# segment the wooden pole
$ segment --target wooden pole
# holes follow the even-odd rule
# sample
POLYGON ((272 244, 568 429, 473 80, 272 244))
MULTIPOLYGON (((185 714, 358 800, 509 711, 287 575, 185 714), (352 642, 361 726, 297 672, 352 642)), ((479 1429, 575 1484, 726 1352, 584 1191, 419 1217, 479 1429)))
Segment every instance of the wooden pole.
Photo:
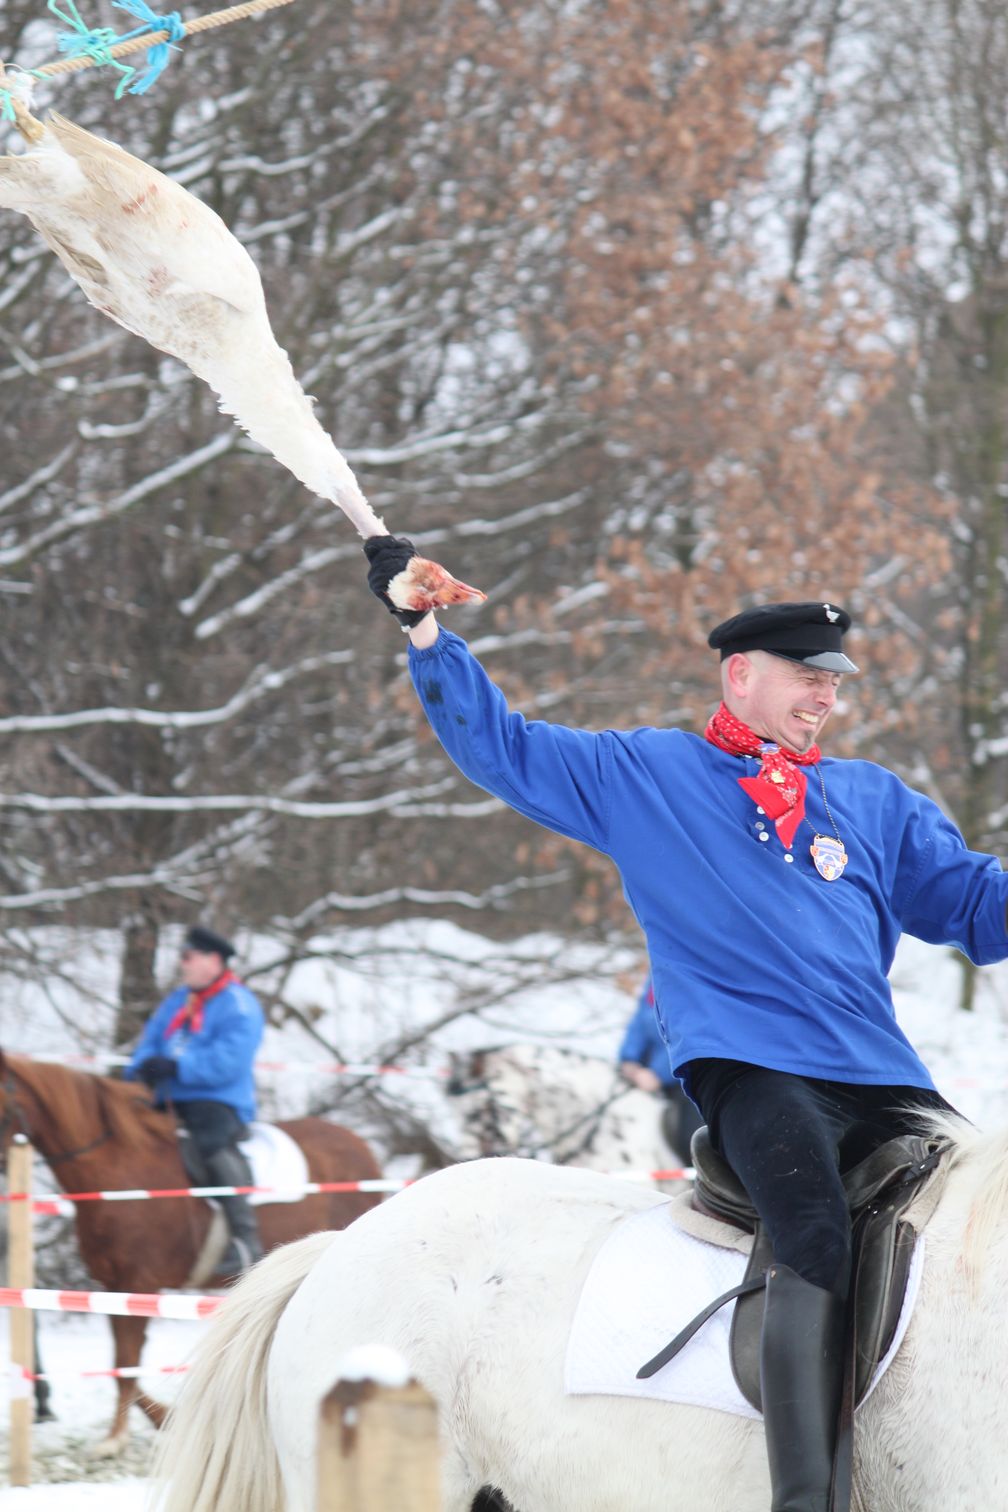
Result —
POLYGON ((41 122, 31 115, 27 108, 10 87, 12 82, 5 73, 3 59, 0 57, 0 88, 8 89, 10 101, 14 114, 15 125, 23 137, 30 142, 39 141, 44 134, 44 128, 41 122))
MULTIPOLYGON (((16 1308, 10 1311, 10 1356, 14 1389, 10 1401, 10 1481, 13 1486, 29 1486, 31 1477, 31 1430, 33 1410, 33 1397, 29 1381, 23 1379, 22 1371, 34 1371, 33 1315, 28 1309, 16 1308)), ((9 1203, 8 1266, 9 1286, 29 1289, 34 1283, 32 1224, 32 1203, 29 1195, 24 1201, 9 1203)), ((33 1149, 23 1134, 16 1134, 7 1153, 8 1192, 32 1192, 33 1149)))
POLYGON ((414 1381, 402 1387, 379 1386, 370 1380, 339 1381, 322 1402, 319 1426, 317 1512, 437 1512, 441 1512, 440 1463, 437 1408, 429 1394, 414 1381))

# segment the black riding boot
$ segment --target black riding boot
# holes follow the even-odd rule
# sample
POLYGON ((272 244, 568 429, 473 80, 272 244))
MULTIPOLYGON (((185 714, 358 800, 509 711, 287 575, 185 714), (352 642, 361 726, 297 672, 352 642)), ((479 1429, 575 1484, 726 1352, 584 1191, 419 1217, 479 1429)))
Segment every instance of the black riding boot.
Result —
MULTIPOLYGON (((218 1198, 231 1234, 229 1243, 214 1273, 214 1277, 228 1277, 241 1273, 262 1257, 263 1251, 254 1209, 244 1195, 218 1198)), ((226 1146, 203 1158, 211 1185, 228 1186, 249 1186, 253 1184, 251 1168, 245 1156, 237 1146, 226 1146)))
MULTIPOLYGON (((54 1421, 56 1416, 51 1407, 51 1391, 48 1381, 42 1380, 36 1380, 34 1384, 34 1421, 38 1423, 54 1421)), ((36 1370, 39 1364, 36 1360, 36 1370)))
POLYGON ((772 1512, 828 1512, 842 1379, 845 1304, 841 1298, 801 1278, 787 1266, 775 1264, 768 1270, 760 1362, 761 1392, 772 1489, 772 1512))
POLYGON ((35 1369, 39 1374, 34 1383, 34 1421, 38 1423, 55 1420, 55 1414, 51 1407, 51 1391, 49 1381, 41 1377, 44 1370, 40 1355, 38 1317, 37 1313, 32 1313, 35 1369))

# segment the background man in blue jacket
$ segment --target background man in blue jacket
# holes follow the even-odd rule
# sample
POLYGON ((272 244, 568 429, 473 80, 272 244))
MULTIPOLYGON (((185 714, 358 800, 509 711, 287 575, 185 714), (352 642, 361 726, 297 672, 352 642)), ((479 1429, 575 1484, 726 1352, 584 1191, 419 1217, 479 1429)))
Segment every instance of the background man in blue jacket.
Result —
POLYGON ((677 1075, 704 1115, 712 1141, 742 1179, 772 1241, 775 1263, 768 1273, 761 1352, 761 1385, 774 1512, 828 1512, 841 1372, 841 1335, 851 1256, 850 1218, 840 1174, 891 1137, 914 1130, 922 1109, 948 1108, 896 1021, 888 977, 900 932, 961 949, 978 965, 1008 957, 1008 879, 997 858, 974 853, 934 803, 873 762, 823 759, 817 741, 834 706, 842 675, 858 670, 842 649, 851 617, 830 601, 776 604, 747 609, 713 630, 708 643, 720 652, 722 701, 702 735, 675 729, 590 732, 525 720, 507 702, 459 637, 438 627, 435 618, 395 609, 387 590, 415 550, 407 540, 378 536, 366 542, 370 587, 410 631, 410 673, 431 725, 448 754, 466 776, 531 819, 612 857, 646 940, 663 1030, 677 1075))
MULTIPOLYGON (((251 1186, 253 1173, 238 1143, 248 1136, 247 1123, 256 1117, 253 1064, 263 1034, 264 1016, 257 998, 226 966, 236 947, 210 929, 197 925, 188 931, 180 959, 181 984, 163 1000, 146 1026, 123 1076, 144 1081, 153 1090, 158 1106, 171 1105, 185 1126, 179 1131, 193 1148, 182 1150, 187 1169, 198 1185, 251 1186)), ((215 1274, 223 1278, 241 1272, 261 1256, 262 1250, 255 1213, 245 1195, 219 1198, 230 1230, 230 1240, 215 1274)))
POLYGON ((645 1092, 660 1094, 667 1101, 662 1116, 662 1134, 671 1149, 684 1166, 690 1165, 692 1133, 704 1122, 693 1101, 687 1097, 673 1071, 667 1045, 661 1036, 652 979, 649 973, 643 984, 635 1011, 627 1025, 618 1053, 620 1068, 626 1079, 645 1092))

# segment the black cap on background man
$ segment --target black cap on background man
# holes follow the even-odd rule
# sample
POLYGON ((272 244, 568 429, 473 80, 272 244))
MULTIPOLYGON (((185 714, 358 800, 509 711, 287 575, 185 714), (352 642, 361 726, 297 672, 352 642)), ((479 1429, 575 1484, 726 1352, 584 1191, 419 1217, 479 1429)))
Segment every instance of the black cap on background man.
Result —
POLYGON ((718 625, 709 635, 708 642, 711 647, 720 651, 722 661, 736 653, 760 650, 821 670, 838 673, 856 673, 859 669, 842 650, 843 636, 850 627, 851 618, 847 611, 832 603, 807 601, 767 604, 747 609, 718 625))
POLYGON ((235 954, 235 946, 222 936, 205 927, 197 925, 190 928, 185 937, 184 948, 203 953, 218 953, 225 961, 235 954))

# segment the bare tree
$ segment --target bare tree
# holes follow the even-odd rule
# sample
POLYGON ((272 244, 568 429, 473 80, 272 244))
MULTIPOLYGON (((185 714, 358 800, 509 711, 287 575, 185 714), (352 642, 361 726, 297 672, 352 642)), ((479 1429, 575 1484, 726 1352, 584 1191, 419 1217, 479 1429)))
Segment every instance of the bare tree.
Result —
MULTIPOLYGON (((947 543, 930 478, 904 478, 868 423, 900 374, 875 281, 817 278, 824 197, 813 169, 830 104, 822 73, 842 52, 813 46, 824 13, 839 34, 840 7, 777 3, 669 7, 656 1, 374 4, 316 8, 303 31, 284 13, 187 50, 150 95, 117 108, 93 76, 60 86, 59 107, 172 173, 222 214, 260 263, 278 336, 380 512, 491 592, 487 611, 455 620, 527 712, 574 723, 701 722, 710 696, 704 632, 740 602, 765 593, 851 597, 866 610, 865 655, 887 690, 919 686, 915 646, 877 648, 872 615, 918 605, 947 543), (768 215, 776 154, 792 126, 773 117, 797 78, 821 80, 800 195, 790 187, 768 215)), ((47 919, 117 928, 123 940, 119 1038, 128 1039, 145 1009, 159 932, 198 911, 273 934, 294 957, 340 921, 440 912, 502 934, 541 924, 632 937, 613 879, 588 853, 526 825, 462 783, 420 723, 402 672, 402 639, 365 592, 360 547, 335 516, 241 437, 178 366, 111 327, 85 305, 27 227, 7 217, 0 228, 0 552, 3 916, 10 933, 47 919)), ((13 57, 39 61, 27 4, 0 4, 13 57)), ((881 691, 857 735, 878 756, 893 736, 888 701, 881 691)))
MULTIPOLYGON (((885 337, 898 359, 898 380, 882 419, 893 464, 930 491, 938 506, 947 544, 910 603, 902 627, 909 677, 903 684, 893 745, 905 768, 942 795, 974 848, 1003 852, 1008 842, 1008 749, 1002 731, 1008 646, 1004 629, 1006 586, 1003 568, 1008 410, 1008 188, 1003 97, 1008 68, 1008 19, 1003 7, 981 0, 927 0, 923 5, 882 5, 862 0, 831 7, 830 47, 820 54, 818 74, 808 84, 822 104, 805 139, 814 186, 800 219, 805 281, 817 283, 846 271, 885 316, 885 337)), ((966 963, 964 1006, 972 1002, 973 977, 966 963)))

